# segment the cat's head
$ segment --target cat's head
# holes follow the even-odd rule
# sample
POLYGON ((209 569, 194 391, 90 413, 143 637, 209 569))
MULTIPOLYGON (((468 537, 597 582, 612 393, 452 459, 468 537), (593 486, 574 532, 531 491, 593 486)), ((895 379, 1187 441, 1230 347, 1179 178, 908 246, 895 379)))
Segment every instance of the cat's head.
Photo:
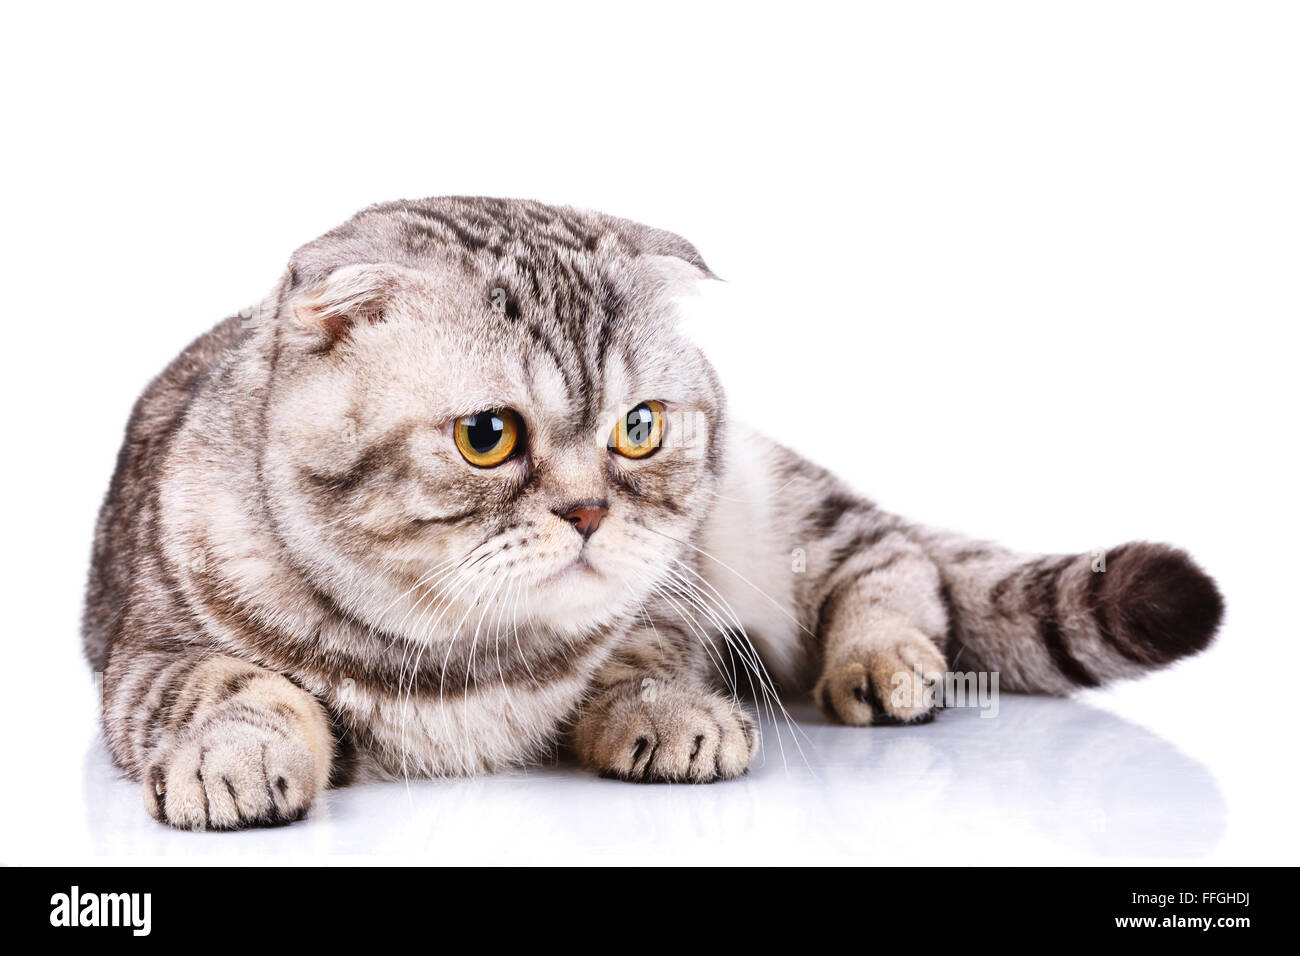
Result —
POLYGON ((632 615, 651 591, 670 580, 717 491, 724 414, 722 393, 708 361, 675 329, 672 299, 685 285, 711 275, 692 245, 671 234, 597 214, 514 201, 440 199, 375 206, 296 253, 274 305, 275 321, 257 332, 271 368, 261 471, 266 505, 297 565, 334 601, 369 625, 421 640, 476 628, 497 628, 506 615, 568 635, 632 615))

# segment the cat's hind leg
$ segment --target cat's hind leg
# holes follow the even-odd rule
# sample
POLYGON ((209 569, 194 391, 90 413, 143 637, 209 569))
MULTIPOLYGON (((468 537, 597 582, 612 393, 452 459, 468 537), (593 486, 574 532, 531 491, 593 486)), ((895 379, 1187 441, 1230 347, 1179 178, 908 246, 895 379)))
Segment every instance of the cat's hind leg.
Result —
POLYGON ((821 649, 821 670, 813 694, 818 706, 832 719, 850 725, 921 723, 934 718, 946 669, 944 653, 948 619, 937 566, 914 544, 899 534, 889 534, 851 561, 837 574, 820 602, 816 632, 821 649))

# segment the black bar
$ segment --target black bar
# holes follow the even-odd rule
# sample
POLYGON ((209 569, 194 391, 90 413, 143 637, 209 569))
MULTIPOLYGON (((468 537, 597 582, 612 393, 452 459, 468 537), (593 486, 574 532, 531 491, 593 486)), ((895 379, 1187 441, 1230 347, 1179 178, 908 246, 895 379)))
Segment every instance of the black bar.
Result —
POLYGON ((1042 940, 1203 938, 1222 945, 1243 942, 1260 929, 1286 928, 1283 905, 1295 876, 1290 869, 1230 868, 1049 868, 941 867, 824 870, 818 873, 717 874, 707 870, 627 869, 604 874, 572 873, 557 877, 528 870, 455 873, 412 868, 331 867, 311 868, 82 868, 5 869, 4 911, 8 928, 67 935, 213 942, 256 934, 258 941, 300 942, 308 938, 340 944, 346 935, 404 927, 413 932, 435 928, 444 939, 449 928, 483 927, 491 934, 544 934, 560 946, 567 926, 586 939, 592 931, 683 934, 688 926, 713 920, 716 940, 771 924, 774 919, 795 921, 814 937, 847 929, 840 920, 918 933, 918 946, 944 940, 1010 938, 1021 932, 1051 933, 1042 940), (74 885, 85 922, 120 913, 117 926, 68 926, 74 885), (144 896, 148 894, 148 935, 143 933, 144 896))

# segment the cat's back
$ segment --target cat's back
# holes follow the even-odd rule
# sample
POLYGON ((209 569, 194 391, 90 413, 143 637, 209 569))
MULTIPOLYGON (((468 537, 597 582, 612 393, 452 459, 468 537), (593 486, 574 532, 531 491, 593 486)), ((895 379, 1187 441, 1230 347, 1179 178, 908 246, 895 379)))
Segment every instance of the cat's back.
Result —
POLYGON ((83 623, 84 650, 93 667, 100 671, 106 665, 111 643, 126 602, 132 568, 145 556, 139 552, 148 545, 135 532, 151 513, 160 466, 169 443, 206 378, 245 334, 246 319, 238 315, 228 318, 187 346, 148 386, 137 401, 130 416, 114 472, 97 521, 83 623))

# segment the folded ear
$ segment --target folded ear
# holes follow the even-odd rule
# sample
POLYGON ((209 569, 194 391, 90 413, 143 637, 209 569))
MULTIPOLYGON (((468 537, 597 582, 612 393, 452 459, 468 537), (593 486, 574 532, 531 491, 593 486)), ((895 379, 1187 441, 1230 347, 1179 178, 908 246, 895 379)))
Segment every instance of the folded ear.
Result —
POLYGON ((359 324, 381 321, 401 292, 409 287, 412 281, 408 271, 400 267, 386 264, 358 264, 337 269, 318 285, 293 295, 288 304, 288 313, 294 325, 319 337, 323 346, 331 345, 345 337, 359 324))
POLYGON ((619 253, 631 252, 635 260, 635 269, 641 273, 641 290, 651 304, 670 310, 675 299, 697 293, 700 280, 713 280, 718 278, 709 268, 696 248, 689 242, 676 234, 628 220, 605 217, 605 223, 612 228, 606 238, 619 253))
POLYGON ((668 300, 697 293, 699 280, 716 278, 707 268, 674 255, 647 255, 638 259, 638 265, 646 279, 651 294, 655 299, 668 300))
POLYGON ((617 234, 640 256, 650 259, 661 260, 661 271, 675 273, 678 278, 693 279, 714 279, 718 278, 709 268, 694 245, 677 234, 629 220, 607 217, 617 234), (684 268, 668 263, 672 259, 677 260, 684 268))

